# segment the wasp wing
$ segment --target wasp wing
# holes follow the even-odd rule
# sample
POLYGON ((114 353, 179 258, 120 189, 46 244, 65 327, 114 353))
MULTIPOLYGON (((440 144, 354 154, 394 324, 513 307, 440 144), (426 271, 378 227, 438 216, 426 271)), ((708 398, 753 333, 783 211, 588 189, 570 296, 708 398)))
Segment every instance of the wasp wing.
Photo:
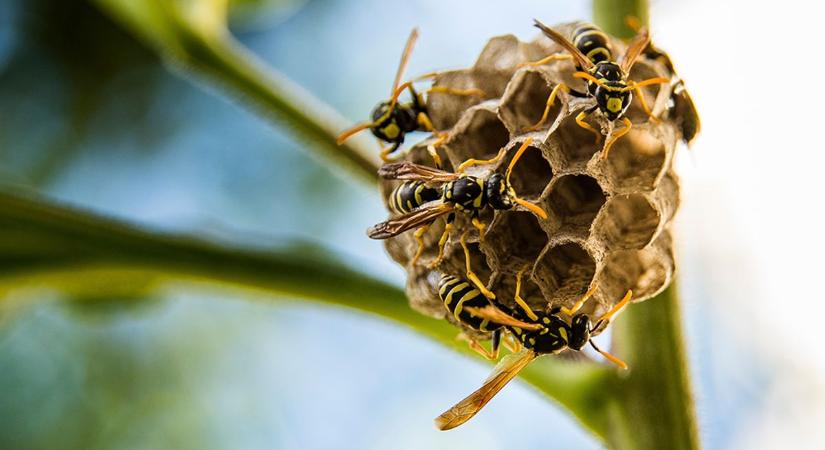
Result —
POLYGON ((413 28, 405 45, 396 73, 392 88, 391 95, 394 95, 401 81, 414 45, 418 38, 418 28, 413 28))
POLYGON ((629 44, 620 64, 622 71, 626 74, 628 74, 630 70, 640 55, 650 43, 651 39, 647 29, 643 27, 637 34, 629 44))
POLYGON ((463 309, 473 316, 483 319, 486 319, 493 323, 521 328, 527 330, 537 330, 541 328, 541 324, 522 321, 513 317, 493 305, 489 305, 484 307, 466 307, 463 309))
POLYGON ((491 376, 487 379, 482 387, 439 416, 435 420, 436 427, 442 431, 451 429, 461 425, 469 420, 479 411, 510 381, 538 355, 529 349, 522 352, 506 356, 495 367, 491 376))
POLYGON ((549 38, 561 46, 571 54, 576 61, 578 66, 586 70, 590 69, 595 65, 568 39, 555 30, 545 25, 537 19, 534 19, 534 26, 538 28, 549 38))
POLYGON ((442 203, 435 203, 431 205, 426 205, 410 213, 379 223, 367 230, 368 236, 373 239, 386 239, 392 237, 423 224, 431 222, 442 215, 453 211, 454 207, 452 204, 442 203))
POLYGON ((428 182, 446 182, 455 180, 459 178, 458 174, 453 173, 410 162, 402 162, 396 163, 386 164, 379 169, 378 174, 381 178, 396 180, 418 180, 428 182))

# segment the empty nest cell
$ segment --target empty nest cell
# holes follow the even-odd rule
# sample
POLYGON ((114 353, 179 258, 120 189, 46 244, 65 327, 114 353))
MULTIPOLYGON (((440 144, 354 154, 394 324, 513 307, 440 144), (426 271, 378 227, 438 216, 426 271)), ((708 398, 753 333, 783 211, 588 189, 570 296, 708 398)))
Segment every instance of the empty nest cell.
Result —
POLYGON ((596 261, 580 243, 574 242, 566 242, 547 248, 544 253, 540 255, 533 273, 533 278, 540 287, 547 299, 553 299, 560 304, 579 298, 587 291, 591 284, 596 270, 596 261))
MULTIPOLYGON (((541 118, 546 107, 546 103, 551 92, 556 84, 546 79, 542 72, 536 69, 527 69, 518 72, 508 87, 501 101, 500 112, 501 116, 504 121, 514 133, 520 132, 536 124, 541 118)), ((563 93, 557 97, 545 123, 543 129, 551 128, 562 110, 563 93)))
POLYGON ((618 140, 613 146, 610 152, 604 169, 609 180, 616 188, 623 191, 634 190, 650 190, 654 188, 666 168, 667 158, 665 144, 646 127, 634 126, 629 133, 618 140))
POLYGON ((593 178, 587 175, 566 175, 556 179, 551 188, 546 203, 553 215, 561 220, 563 226, 589 227, 606 201, 606 197, 599 183, 593 178))
POLYGON ((644 195, 635 194, 612 197, 600 213, 594 228, 597 232, 597 236, 608 249, 638 249, 647 245, 654 238, 660 222, 660 214, 644 195))
POLYGON ((510 210, 499 212, 485 235, 485 246, 495 257, 498 270, 506 268, 516 272, 522 268, 524 264, 533 263, 548 242, 547 236, 540 226, 538 220, 531 212, 510 210))
MULTIPOLYGON (((600 139, 597 143, 597 138, 595 134, 583 128, 577 124, 575 120, 577 112, 573 112, 564 118, 548 140, 548 145, 552 145, 556 147, 557 157, 567 166, 583 165, 589 161, 597 152, 601 151, 604 140, 600 139)), ((600 124, 596 121, 597 114, 591 114, 584 120, 597 130, 601 128, 600 124)))
POLYGON ((509 132, 493 110, 481 107, 469 110, 456 127, 447 144, 449 158, 452 163, 456 167, 468 159, 489 159, 495 156, 499 150, 507 145, 510 139, 509 132))
MULTIPOLYGON (((512 186, 519 197, 533 200, 537 199, 547 187, 553 177, 553 171, 550 162, 545 159, 540 148, 534 144, 528 147, 517 162, 512 171, 510 180, 512 186)), ((499 166, 499 172, 504 174, 517 150, 523 143, 523 141, 514 140, 508 150, 508 154, 502 161, 499 166)))

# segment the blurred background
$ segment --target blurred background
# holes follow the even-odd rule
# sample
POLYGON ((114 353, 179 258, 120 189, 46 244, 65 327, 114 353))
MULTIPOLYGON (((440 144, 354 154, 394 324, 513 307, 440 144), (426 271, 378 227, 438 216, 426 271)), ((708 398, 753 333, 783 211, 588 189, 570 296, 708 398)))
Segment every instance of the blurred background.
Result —
MULTIPOLYGON (((106 448, 305 449, 599 448, 599 444, 561 410, 516 381, 473 421, 450 433, 436 432, 430 419, 479 384, 489 369, 394 325, 354 313, 302 303, 266 301, 247 292, 184 283, 167 285, 143 295, 65 300, 67 293, 53 290, 5 287, 0 321, 0 449, 106 448)), ((707 449, 825 449, 825 353, 821 348, 825 299, 816 287, 823 249, 820 170, 825 157, 817 130, 823 96, 815 81, 824 67, 818 52, 821 5, 800 0, 787 0, 770 8, 744 0, 652 0, 651 25, 655 43, 670 52, 702 115, 704 129, 692 151, 679 152, 684 199, 678 222, 680 284, 702 441, 707 449)), ((290 137, 224 97, 166 68, 157 57, 95 8, 83 1, 0 0, 0 182, 34 189, 63 201, 162 230, 185 232, 268 249, 295 237, 322 243, 353 264, 399 285, 403 272, 386 258, 381 243, 366 239, 362 230, 386 216, 377 194, 317 163, 290 137)), ((233 32, 260 57, 354 121, 363 119, 390 87, 398 56, 411 27, 420 26, 421 35, 408 74, 470 65, 489 37, 508 33, 531 39, 533 16, 550 23, 590 18, 590 1, 488 1, 270 0, 241 2, 233 12, 233 32)))

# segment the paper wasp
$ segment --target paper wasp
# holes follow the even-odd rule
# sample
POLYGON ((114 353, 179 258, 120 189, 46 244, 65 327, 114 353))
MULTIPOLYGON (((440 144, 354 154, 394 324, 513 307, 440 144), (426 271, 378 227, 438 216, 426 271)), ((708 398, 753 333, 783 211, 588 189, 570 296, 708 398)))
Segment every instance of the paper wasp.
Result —
MULTIPOLYGON (((669 56, 650 42, 643 52, 644 56, 649 59, 660 63, 667 69, 671 76, 671 80, 673 108, 676 116, 681 121, 680 126, 683 139, 689 146, 701 130, 701 122, 693 100, 686 88, 683 80, 679 76, 676 71, 673 63, 669 56)), ((628 16, 624 19, 627 25, 638 33, 641 28, 641 24, 637 18, 633 16, 628 16)))
MULTIPOLYGON (((524 348, 520 351, 509 355, 501 360, 481 387, 435 419, 436 427, 441 430, 448 430, 461 425, 470 419, 479 411, 510 381, 535 358, 547 354, 557 354, 569 349, 579 351, 588 343, 603 356, 621 368, 626 369, 627 365, 616 357, 598 348, 592 340, 592 335, 608 324, 611 318, 621 310, 631 300, 632 292, 628 291, 624 298, 611 309, 592 324, 588 315, 576 313, 592 294, 595 289, 591 289, 570 308, 558 307, 554 308, 548 313, 533 313, 531 323, 541 325, 535 329, 523 329, 516 326, 506 326, 518 339, 524 348)), ((490 306, 481 308, 467 307, 467 313, 479 319, 496 317, 490 306)), ((519 299, 521 271, 518 275, 515 297, 519 299)))
POLYGON ((537 123, 525 131, 532 131, 541 128, 547 120, 550 111, 560 91, 579 97, 591 97, 596 100, 596 104, 578 114, 575 120, 578 125, 595 134, 598 143, 601 139, 601 133, 583 120, 598 108, 612 124, 621 119, 625 126, 609 138, 605 144, 601 158, 606 159, 613 144, 630 131, 632 124, 625 114, 633 99, 632 91, 637 93, 641 106, 652 120, 657 120, 653 115, 640 88, 649 85, 667 83, 669 79, 662 77, 651 78, 640 82, 628 80, 629 73, 641 53, 649 45, 650 37, 646 29, 640 30, 630 43, 622 59, 619 63, 613 61, 611 52, 607 45, 607 36, 593 25, 584 25, 574 30, 572 42, 555 30, 534 19, 536 25, 545 35, 564 48, 570 55, 553 54, 543 59, 526 65, 535 66, 559 59, 574 59, 577 70, 573 77, 584 79, 587 84, 587 93, 571 90, 564 82, 556 85, 549 96, 542 117, 537 123))
MULTIPOLYGON (((440 167, 441 162, 436 150, 448 137, 448 133, 436 130, 429 117, 424 96, 416 91, 413 85, 416 81, 434 77, 438 73, 429 73, 415 79, 401 83, 402 77, 414 45, 418 37, 418 29, 413 29, 406 43, 396 74, 392 87, 390 99, 379 103, 373 110, 371 114, 371 121, 358 124, 340 134, 336 141, 340 145, 352 136, 369 128, 373 134, 382 144, 380 155, 384 162, 389 162, 396 151, 403 144, 406 134, 415 131, 429 131, 436 137, 436 141, 428 146, 428 150, 435 163, 436 167, 440 167), (407 103, 399 103, 399 97, 405 90, 409 90, 413 101, 407 103), (384 147, 383 143, 392 144, 384 147)), ((463 90, 437 86, 428 89, 425 93, 440 92, 465 96, 484 96, 483 90, 475 89, 467 89, 463 90)))
POLYGON ((479 221, 479 214, 487 206, 500 210, 512 209, 517 204, 529 210, 543 219, 547 218, 546 212, 540 207, 518 197, 510 183, 510 176, 513 168, 524 152, 532 142, 532 138, 528 138, 522 144, 509 164, 505 174, 492 173, 484 177, 463 174, 466 168, 481 164, 495 164, 505 156, 507 149, 502 149, 495 158, 488 160, 469 159, 461 164, 454 173, 409 162, 396 163, 384 165, 379 171, 379 176, 386 179, 409 181, 420 181, 426 183, 444 183, 440 197, 437 201, 430 202, 407 213, 371 227, 367 232, 368 236, 373 239, 387 239, 411 229, 419 227, 415 234, 419 249, 413 259, 414 264, 423 252, 423 235, 434 220, 443 215, 447 214, 446 226, 439 241, 438 255, 431 267, 436 266, 442 260, 444 247, 451 231, 456 211, 471 214, 473 223, 481 237, 486 226, 479 221))
POLYGON ((459 322, 472 329, 484 332, 491 332, 491 350, 488 351, 472 338, 467 338, 472 349, 486 358, 493 360, 497 359, 502 333, 506 331, 505 326, 517 327, 525 330, 538 330, 542 325, 524 321, 514 317, 491 301, 496 296, 489 291, 472 270, 471 265, 470 251, 465 241, 466 231, 461 237, 460 242, 464 252, 466 268, 466 279, 451 275, 442 274, 439 284, 439 296, 448 312, 459 322), (480 317, 473 315, 470 311, 484 308, 486 317, 480 317))

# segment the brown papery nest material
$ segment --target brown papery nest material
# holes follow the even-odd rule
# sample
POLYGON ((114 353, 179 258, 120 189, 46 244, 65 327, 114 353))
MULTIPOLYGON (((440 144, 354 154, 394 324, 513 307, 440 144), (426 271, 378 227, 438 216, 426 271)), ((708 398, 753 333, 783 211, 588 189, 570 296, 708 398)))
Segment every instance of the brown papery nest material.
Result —
MULTIPOLYGON (((444 218, 439 218, 424 236, 426 248, 418 265, 410 264, 417 247, 412 230, 386 241, 387 252, 409 273, 406 290, 413 309, 437 318, 449 316, 438 296, 437 285, 441 272, 464 277, 464 255, 458 239, 468 228, 473 269, 496 295, 498 301, 514 307, 515 274, 527 265, 521 294, 535 310, 571 305, 594 285, 597 291, 581 311, 600 316, 632 288, 635 302, 647 300, 665 289, 673 278, 674 262, 670 225, 679 204, 679 181, 670 167, 681 136, 679 108, 672 108, 670 84, 643 87, 647 101, 660 121, 651 122, 635 98, 627 114, 634 124, 631 132, 616 142, 605 161, 601 157, 601 145, 596 145, 594 135, 576 125, 574 118, 582 110, 592 105, 594 101, 560 94, 544 129, 529 133, 522 131, 539 120, 551 89, 560 82, 585 92, 584 81, 573 78, 574 66, 571 61, 560 61, 536 68, 516 68, 521 63, 537 60, 562 49, 543 36, 527 44, 508 34, 491 39, 472 68, 441 73, 434 83, 455 88, 480 88, 488 95, 485 99, 433 93, 428 100, 429 113, 437 129, 450 131, 451 137, 439 150, 448 171, 469 158, 493 158, 503 146, 513 150, 497 165, 475 168, 472 173, 504 172, 516 148, 528 137, 533 137, 532 147, 525 152, 511 176, 517 194, 542 206, 550 217, 545 221, 524 210, 493 211, 488 208, 480 217, 488 226, 482 241, 466 216, 459 212, 441 266, 431 270, 426 264, 436 256, 438 239, 444 228, 444 218)), ((663 64, 641 56, 629 77, 635 80, 672 75, 663 64)), ((426 141, 414 146, 405 158, 416 163, 434 166, 425 148, 426 141)), ((607 135, 612 125, 597 111, 587 121, 607 135)), ((626 44, 616 39, 610 41, 615 55, 622 55, 626 44)), ((381 186, 385 200, 398 181, 384 181, 381 186)), ((556 27, 565 34, 575 23, 556 27)))

